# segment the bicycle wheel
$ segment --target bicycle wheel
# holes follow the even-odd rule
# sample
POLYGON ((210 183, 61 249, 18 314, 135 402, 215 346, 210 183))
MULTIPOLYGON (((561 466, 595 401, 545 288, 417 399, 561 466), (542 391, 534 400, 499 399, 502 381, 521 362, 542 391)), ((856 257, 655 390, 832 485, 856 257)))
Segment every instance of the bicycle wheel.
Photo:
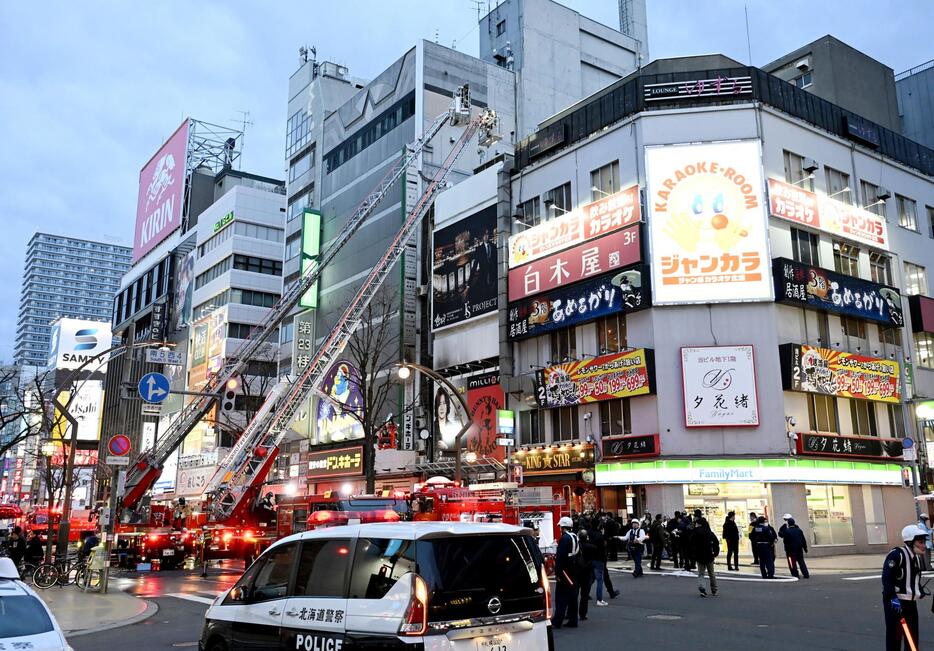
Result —
POLYGON ((75 582, 78 574, 81 570, 86 569, 87 563, 82 561, 75 561, 66 566, 66 572, 60 579, 64 585, 69 585, 75 582))
POLYGON ((81 574, 84 579, 84 585, 81 586, 83 590, 92 591, 100 591, 103 583, 103 570, 98 570, 86 569, 81 574))
POLYGON ((35 570, 33 574, 33 582, 35 586, 41 589, 46 589, 51 587, 56 584, 59 579, 60 572, 58 567, 52 563, 41 563, 35 570))

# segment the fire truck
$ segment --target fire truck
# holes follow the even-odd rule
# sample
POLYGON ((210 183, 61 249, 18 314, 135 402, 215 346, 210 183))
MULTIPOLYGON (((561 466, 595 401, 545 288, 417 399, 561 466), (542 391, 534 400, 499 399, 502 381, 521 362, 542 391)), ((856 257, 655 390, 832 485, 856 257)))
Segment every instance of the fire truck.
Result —
MULTIPOLYGON (((62 512, 60 508, 50 508, 43 507, 31 509, 15 520, 14 524, 21 527, 25 531, 36 531, 44 542, 48 533, 48 523, 51 518, 52 524, 52 539, 57 539, 59 525, 61 521, 62 512)), ((97 516, 95 512, 88 510, 72 510, 69 519, 69 542, 79 542, 82 532, 95 530, 97 526, 97 516)))
MULTIPOLYGON (((465 84, 455 91, 451 108, 432 122, 421 137, 409 144, 372 193, 364 199, 322 251, 317 262, 290 287, 233 354, 226 358, 218 371, 210 377, 200 393, 186 404, 154 447, 140 454, 128 468, 122 505, 124 510, 123 521, 128 524, 134 511, 161 474, 163 466, 193 428, 206 417, 229 382, 236 382, 302 297, 319 279, 322 273, 402 178, 419 173, 421 154, 431 146, 439 163, 426 178, 425 191, 419 196, 381 258, 374 265, 352 299, 299 375, 280 379, 224 459, 206 487, 207 517, 200 531, 222 527, 221 541, 230 532, 232 541, 237 530, 246 541, 246 532, 260 530, 254 514, 260 498, 260 490, 278 454, 279 445, 297 413, 334 363, 365 315, 365 309, 391 272, 446 183, 457 160, 479 133, 477 144, 484 148, 499 140, 497 114, 488 107, 472 113, 469 89, 465 84), (444 127, 464 127, 458 139, 450 131, 430 145, 444 127)), ((217 538, 211 536, 210 550, 217 538)), ((264 528, 261 537, 270 535, 264 528)))
POLYGON ((278 522, 276 532, 277 538, 316 528, 366 522, 392 522, 409 520, 411 515, 409 503, 404 492, 385 493, 380 495, 345 495, 333 491, 319 495, 297 496, 280 500, 278 507, 278 522))

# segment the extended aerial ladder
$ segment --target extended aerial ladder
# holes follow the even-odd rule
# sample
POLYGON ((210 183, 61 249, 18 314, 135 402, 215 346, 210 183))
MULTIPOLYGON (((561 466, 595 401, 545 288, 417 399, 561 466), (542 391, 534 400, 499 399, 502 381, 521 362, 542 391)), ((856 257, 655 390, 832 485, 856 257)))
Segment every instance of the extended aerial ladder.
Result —
POLYGON ((296 380, 286 377, 279 381, 219 467, 207 490, 214 497, 212 519, 217 523, 231 516, 251 487, 262 481, 274 461, 278 445, 302 402, 320 381, 355 329, 367 305, 401 255, 407 242, 441 190, 454 164, 474 135, 482 127, 487 143, 495 139, 496 114, 487 108, 471 120, 469 89, 465 86, 456 90, 452 108, 437 118, 388 171, 374 191, 355 209, 337 235, 325 248, 317 264, 284 292, 282 297, 205 386, 183 409, 153 449, 141 454, 128 469, 123 507, 132 509, 157 480, 166 461, 188 434, 207 414, 219 393, 229 380, 245 372, 248 364, 305 293, 316 283, 322 272, 386 196, 428 144, 446 124, 467 125, 384 254, 372 269, 361 287, 325 340, 312 357, 305 371, 296 380))

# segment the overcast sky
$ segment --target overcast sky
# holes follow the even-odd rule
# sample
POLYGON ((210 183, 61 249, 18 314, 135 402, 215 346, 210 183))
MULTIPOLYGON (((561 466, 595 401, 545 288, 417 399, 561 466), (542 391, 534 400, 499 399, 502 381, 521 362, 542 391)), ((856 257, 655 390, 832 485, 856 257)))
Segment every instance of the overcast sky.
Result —
MULTIPOLYGON (((8 0, 0 5, 0 276, 0 359, 11 359, 26 243, 35 230, 128 244, 132 241, 139 169, 186 116, 234 127, 247 110, 253 125, 247 126, 242 169, 283 179, 287 81, 296 68, 298 46, 316 45, 319 59, 348 65, 352 75, 371 79, 422 37, 474 55, 478 53, 477 11, 472 0, 319 0, 259 2, 245 0, 137 2, 53 1, 40 3, 8 0)), ((805 11, 775 0, 747 0, 753 64, 762 65, 829 32, 899 72, 934 58, 930 29, 934 21, 934 2, 927 0, 830 0, 808 3, 805 11)), ((650 58, 718 52, 748 62, 743 2, 739 0, 648 0, 650 58)), ((565 0, 564 4, 594 19, 618 29, 617 0, 565 0)))

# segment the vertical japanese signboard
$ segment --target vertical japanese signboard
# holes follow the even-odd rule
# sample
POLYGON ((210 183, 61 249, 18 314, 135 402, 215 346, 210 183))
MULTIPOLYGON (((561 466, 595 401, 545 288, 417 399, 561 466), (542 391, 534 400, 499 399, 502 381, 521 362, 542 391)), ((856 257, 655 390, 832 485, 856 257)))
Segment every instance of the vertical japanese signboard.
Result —
MULTIPOLYGON (((306 209, 303 215, 301 261, 301 273, 305 275, 311 272, 316 264, 320 250, 321 213, 314 210, 306 209)), ((300 308, 317 308, 318 300, 318 283, 316 282, 300 297, 300 308)))
POLYGON ((766 301, 773 297, 769 266, 767 213, 765 205, 759 148, 757 140, 732 142, 646 147, 646 157, 651 253, 653 303, 657 305, 729 302, 766 301))

